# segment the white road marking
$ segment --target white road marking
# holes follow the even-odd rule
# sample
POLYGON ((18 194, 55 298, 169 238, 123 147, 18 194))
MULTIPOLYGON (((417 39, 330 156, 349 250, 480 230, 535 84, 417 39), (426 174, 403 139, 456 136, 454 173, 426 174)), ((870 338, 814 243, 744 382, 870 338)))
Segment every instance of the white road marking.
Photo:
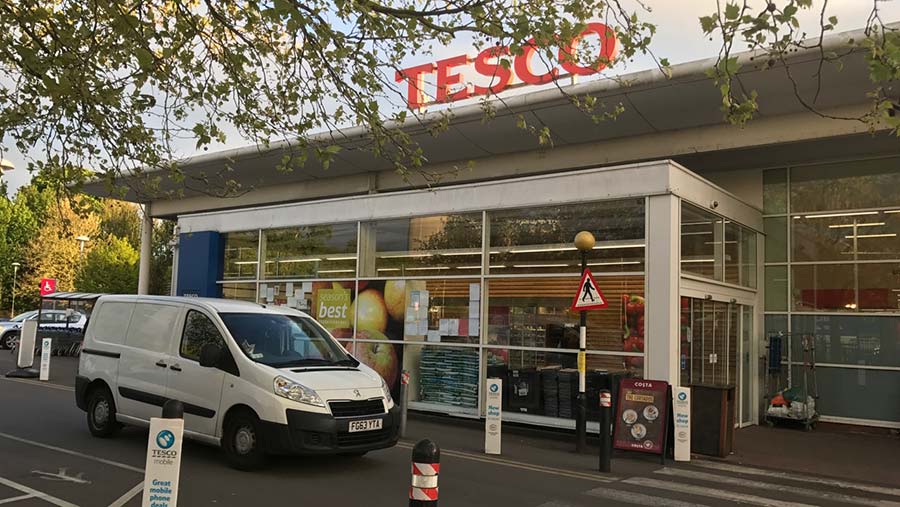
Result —
POLYGON ((57 506, 58 507, 79 507, 76 505, 31 488, 4 478, 0 477, 0 484, 4 485, 35 497, 57 506))
POLYGON ((615 502, 621 502, 636 505, 656 507, 708 507, 703 504, 672 499, 658 496, 654 496, 628 491, 610 489, 601 487, 590 490, 585 493, 590 496, 601 498, 615 502))
POLYGON ((763 489, 767 491, 810 497, 821 500, 827 500, 874 507, 900 507, 900 502, 865 498, 839 493, 835 493, 824 490, 818 490, 742 478, 689 470, 670 468, 664 468, 653 472, 662 475, 707 481, 719 484, 726 484, 734 486, 758 489, 763 489))
POLYGON ((6 504, 28 499, 33 498, 35 498, 35 495, 30 494, 26 494, 20 496, 7 498, 0 500, 0 504, 6 504))
POLYGON ((57 481, 71 482, 78 484, 89 484, 92 482, 84 479, 84 473, 81 472, 74 476, 68 474, 68 468, 59 467, 58 472, 56 473, 45 472, 37 470, 32 470, 32 474, 37 475, 43 479, 57 481))
POLYGON ((801 474, 747 467, 733 464, 702 460, 694 460, 690 464, 705 468, 741 474, 784 479, 794 481, 846 489, 852 489, 890 496, 900 496, 900 488, 893 488, 834 479, 801 474))
POLYGON ((144 483, 142 481, 125 493, 119 498, 109 505, 108 507, 122 507, 138 494, 143 492, 143 487, 144 483))
MULTIPOLYGON (((504 466, 564 477, 607 483, 617 481, 621 478, 612 476, 602 475, 595 475, 587 473, 539 465, 535 465, 523 462, 502 459, 476 454, 445 449, 441 449, 441 456, 448 456, 468 460, 504 466)), ((397 443, 397 448, 412 449, 413 445, 406 442, 397 443)))
POLYGON ((0 377, 0 380, 6 380, 4 381, 14 382, 48 388, 70 392, 74 392, 75 389, 73 387, 57 384, 47 382, 35 381, 24 379, 20 379, 0 377))
POLYGON ((110 460, 86 454, 80 451, 75 451, 26 439, 12 435, 0 432, 0 437, 30 445, 47 449, 108 465, 143 474, 144 470, 140 468, 110 460))
POLYGON ((742 503, 766 507, 816 507, 810 504, 804 504, 795 502, 775 500, 754 495, 726 491, 721 489, 705 487, 689 484, 671 482, 641 477, 636 477, 621 481, 627 484, 701 496, 720 499, 735 503, 742 503))

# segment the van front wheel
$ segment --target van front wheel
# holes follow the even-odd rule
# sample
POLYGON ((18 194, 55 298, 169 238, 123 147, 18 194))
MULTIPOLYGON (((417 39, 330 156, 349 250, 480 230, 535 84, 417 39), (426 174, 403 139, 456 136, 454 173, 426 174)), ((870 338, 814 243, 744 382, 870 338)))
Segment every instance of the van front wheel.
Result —
POLYGON ((114 401, 110 392, 106 387, 97 387, 88 392, 87 415, 87 421, 89 429, 92 435, 96 437, 106 438, 113 435, 119 427, 116 418, 116 411, 114 401))
POLYGON ((254 414, 247 412, 240 412, 229 417, 224 426, 222 447, 229 463, 233 467, 240 470, 253 470, 261 468, 265 463, 265 457, 260 440, 260 421, 254 414))

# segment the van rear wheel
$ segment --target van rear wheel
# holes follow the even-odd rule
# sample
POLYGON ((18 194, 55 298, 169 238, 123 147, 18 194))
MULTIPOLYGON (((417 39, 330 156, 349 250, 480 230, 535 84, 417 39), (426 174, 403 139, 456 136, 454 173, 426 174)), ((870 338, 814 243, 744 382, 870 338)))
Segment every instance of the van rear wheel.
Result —
POLYGON ((260 468, 265 464, 266 458, 260 440, 260 423, 258 417, 249 412, 239 412, 229 417, 224 426, 222 447, 228 462, 231 466, 239 470, 255 470, 260 468))
POLYGON ((90 391, 88 395, 87 412, 87 421, 89 429, 92 435, 96 437, 105 438, 113 435, 120 427, 116 420, 116 411, 114 401, 110 392, 106 387, 96 387, 90 391))

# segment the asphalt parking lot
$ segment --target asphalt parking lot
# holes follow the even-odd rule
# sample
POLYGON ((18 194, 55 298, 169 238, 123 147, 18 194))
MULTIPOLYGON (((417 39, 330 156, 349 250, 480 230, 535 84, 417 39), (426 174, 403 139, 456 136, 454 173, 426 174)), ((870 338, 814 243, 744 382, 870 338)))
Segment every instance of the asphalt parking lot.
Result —
MULTIPOLYGON (((440 503, 445 506, 587 507, 601 505, 644 505, 663 507, 742 504, 775 507, 854 505, 900 507, 900 489, 891 484, 877 484, 698 460, 688 465, 659 465, 658 459, 616 458, 610 476, 596 472, 597 455, 575 455, 566 437, 510 431, 504 433, 503 456, 487 456, 480 452, 484 436, 477 422, 412 417, 408 437, 395 448, 374 452, 360 458, 332 457, 320 458, 286 457, 274 459, 266 469, 251 474, 227 468, 216 448, 187 441, 184 447, 178 504, 185 506, 233 506, 306 503, 341 506, 393 507, 406 504, 410 479, 410 450, 415 440, 427 436, 442 444, 440 503)), ((111 439, 96 439, 88 433, 84 413, 75 407, 73 387, 76 359, 53 357, 50 382, 0 379, 0 505, 16 507, 59 506, 135 507, 140 505, 147 438, 146 430, 127 428, 111 439)), ((12 355, 0 352, 0 374, 13 368, 12 355)))

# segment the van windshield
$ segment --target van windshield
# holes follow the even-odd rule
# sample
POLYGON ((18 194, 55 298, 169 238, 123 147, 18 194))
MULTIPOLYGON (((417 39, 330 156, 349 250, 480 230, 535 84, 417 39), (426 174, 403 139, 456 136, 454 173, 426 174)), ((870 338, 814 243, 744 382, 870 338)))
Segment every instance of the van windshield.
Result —
POLYGON ((345 350, 321 328, 309 318, 289 315, 244 313, 219 313, 222 319, 234 339, 248 357, 257 362, 278 368, 297 366, 357 366, 359 363, 347 354, 345 350))

